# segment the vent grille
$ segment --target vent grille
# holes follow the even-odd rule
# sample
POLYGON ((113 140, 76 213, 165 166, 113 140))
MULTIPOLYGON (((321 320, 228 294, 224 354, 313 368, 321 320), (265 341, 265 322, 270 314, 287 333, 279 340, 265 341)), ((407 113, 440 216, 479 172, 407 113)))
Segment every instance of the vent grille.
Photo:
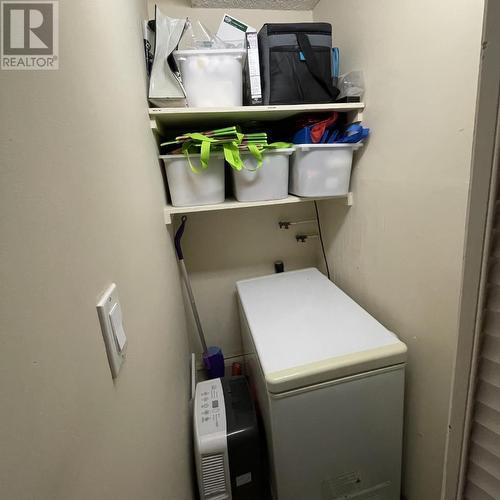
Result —
POLYGON ((214 454, 212 455, 202 455, 201 462, 202 484, 205 497, 210 499, 221 498, 227 498, 226 483, 224 463, 224 454, 214 454))
MULTIPOLYGON (((481 342, 475 384, 475 401, 469 447, 467 479, 464 498, 468 500, 500 500, 500 187, 497 181, 494 207, 489 216, 489 244, 484 245, 489 252, 482 284, 484 291, 479 317, 481 332, 481 342)), ((499 158, 497 153, 497 163, 499 158)))

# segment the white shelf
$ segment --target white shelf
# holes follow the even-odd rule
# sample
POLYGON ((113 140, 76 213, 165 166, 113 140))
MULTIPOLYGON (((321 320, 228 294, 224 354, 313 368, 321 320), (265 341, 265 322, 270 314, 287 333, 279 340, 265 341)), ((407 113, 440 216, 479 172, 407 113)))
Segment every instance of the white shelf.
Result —
POLYGON ((217 125, 221 124, 230 125, 251 121, 268 121, 285 119, 302 113, 327 112, 331 111, 346 112, 353 112, 357 115, 350 121, 360 121, 362 118, 361 114, 364 108, 364 103, 329 103, 325 104, 285 105, 263 106, 247 106, 220 108, 149 108, 150 119, 155 120, 159 131, 173 128, 177 129, 192 125, 201 130, 204 125, 217 125))
POLYGON ((351 192, 345 195, 331 197, 309 198, 303 198, 291 195, 284 199, 267 201, 247 202, 240 202, 233 200, 227 200, 224 202, 219 204, 184 207, 174 207, 171 205, 167 205, 164 209, 164 220, 167 225, 172 223, 172 216, 180 214, 185 214, 216 211, 266 206, 272 206, 289 204, 294 203, 300 203, 309 202, 317 200, 344 200, 346 205, 351 206, 353 203, 353 196, 351 192))

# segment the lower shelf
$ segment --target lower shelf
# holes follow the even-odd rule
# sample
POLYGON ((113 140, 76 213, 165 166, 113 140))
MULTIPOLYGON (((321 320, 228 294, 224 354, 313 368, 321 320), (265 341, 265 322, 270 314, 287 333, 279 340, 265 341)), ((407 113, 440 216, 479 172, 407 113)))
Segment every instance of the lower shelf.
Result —
POLYGON ((281 205, 293 203, 300 203, 309 202, 317 200, 329 200, 334 199, 345 200, 345 204, 349 206, 353 205, 353 197, 352 193, 344 195, 328 197, 304 198, 290 195, 286 198, 277 200, 250 202, 237 202, 239 201, 229 199, 220 204, 183 207, 175 207, 171 205, 167 205, 164 209, 164 220, 167 225, 172 223, 172 216, 179 214, 185 214, 216 211, 234 209, 248 208, 255 207, 281 205))

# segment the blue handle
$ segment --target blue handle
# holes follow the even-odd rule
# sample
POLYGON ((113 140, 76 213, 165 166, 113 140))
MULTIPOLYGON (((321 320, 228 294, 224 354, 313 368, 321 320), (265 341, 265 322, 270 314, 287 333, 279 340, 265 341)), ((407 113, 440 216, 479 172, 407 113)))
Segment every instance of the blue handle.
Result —
POLYGON ((185 224, 187 220, 187 216, 182 216, 181 220, 182 222, 175 235, 174 240, 175 247, 177 256, 179 260, 183 260, 183 254, 181 246, 181 239, 183 235, 185 228, 185 224))
POLYGON ((338 78, 340 73, 340 53, 339 48, 335 47, 333 48, 332 49, 332 77, 334 78, 338 78))

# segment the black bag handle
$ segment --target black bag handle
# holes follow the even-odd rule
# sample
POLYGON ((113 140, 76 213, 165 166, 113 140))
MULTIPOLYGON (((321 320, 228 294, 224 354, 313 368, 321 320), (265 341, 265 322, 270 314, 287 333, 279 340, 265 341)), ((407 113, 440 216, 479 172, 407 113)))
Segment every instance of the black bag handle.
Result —
POLYGON ((324 79, 324 78, 318 69, 318 64, 307 34, 299 32, 296 35, 299 47, 304 56, 306 64, 310 72, 316 80, 321 86, 330 96, 334 101, 339 94, 339 90, 333 86, 332 82, 324 79))

